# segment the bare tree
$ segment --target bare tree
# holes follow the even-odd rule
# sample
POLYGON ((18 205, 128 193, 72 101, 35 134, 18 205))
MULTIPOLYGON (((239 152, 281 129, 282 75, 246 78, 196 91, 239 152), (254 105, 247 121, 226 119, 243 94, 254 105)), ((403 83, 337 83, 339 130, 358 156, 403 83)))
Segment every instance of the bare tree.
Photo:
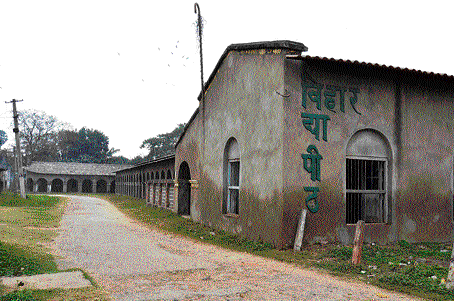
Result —
POLYGON ((19 117, 20 137, 22 146, 25 154, 24 163, 29 164, 33 161, 39 160, 42 161, 59 161, 59 156, 57 146, 58 131, 66 128, 70 128, 70 125, 58 121, 56 117, 49 115, 42 111, 30 110, 24 110, 19 112, 18 111, 19 117))

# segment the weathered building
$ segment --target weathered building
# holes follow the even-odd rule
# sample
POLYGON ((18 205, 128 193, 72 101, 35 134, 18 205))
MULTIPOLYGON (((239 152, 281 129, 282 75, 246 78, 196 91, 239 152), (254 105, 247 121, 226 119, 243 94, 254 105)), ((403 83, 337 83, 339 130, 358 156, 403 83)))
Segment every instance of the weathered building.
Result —
POLYGON ((164 157, 135 165, 134 166, 122 169, 116 172, 116 181, 117 185, 116 190, 116 194, 126 195, 144 199, 148 204, 173 210, 175 210, 174 191, 174 177, 175 173, 174 169, 175 163, 175 159, 174 155, 164 157))
POLYGON ((29 192, 58 192, 107 193, 115 193, 115 171, 130 165, 107 164, 60 162, 34 162, 29 166, 24 168, 26 172, 26 190, 29 192))
POLYGON ((234 232, 246 237, 271 242, 278 246, 292 245, 301 209, 308 208, 304 240, 308 241, 325 240, 352 243, 355 224, 358 220, 365 220, 365 237, 367 241, 386 243, 404 239, 408 241, 450 241, 453 233, 454 76, 384 66, 301 55, 307 49, 303 44, 289 41, 275 41, 232 45, 226 49, 205 85, 203 98, 199 94, 199 106, 188 123, 176 146, 175 165, 178 200, 176 211, 208 225, 234 232))

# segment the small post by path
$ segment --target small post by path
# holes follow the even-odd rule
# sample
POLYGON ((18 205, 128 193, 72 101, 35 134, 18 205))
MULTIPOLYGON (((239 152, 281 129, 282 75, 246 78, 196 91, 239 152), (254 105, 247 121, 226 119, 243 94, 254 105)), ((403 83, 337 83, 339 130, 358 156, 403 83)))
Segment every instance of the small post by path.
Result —
POLYGON ((301 214, 298 225, 295 241, 294 246, 294 251, 300 251, 304 234, 304 230, 306 217, 307 213, 307 209, 302 209, 301 214))
POLYGON ((356 225, 356 226, 353 251, 352 260, 352 264, 356 265, 360 263, 361 262, 361 258, 362 248, 364 237, 364 228, 365 222, 361 220, 359 220, 356 225))
POLYGON ((454 288, 454 242, 453 244, 453 248, 451 256, 450 262, 447 279, 446 282, 446 288, 449 290, 453 290, 454 288))

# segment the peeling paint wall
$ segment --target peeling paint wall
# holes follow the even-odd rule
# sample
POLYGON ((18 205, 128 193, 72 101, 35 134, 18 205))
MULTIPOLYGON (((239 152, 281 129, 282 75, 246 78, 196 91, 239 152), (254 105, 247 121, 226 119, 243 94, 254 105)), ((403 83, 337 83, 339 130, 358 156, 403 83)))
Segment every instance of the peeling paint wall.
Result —
POLYGON ((385 243, 403 239, 410 241, 446 241, 452 238, 453 223, 452 218, 453 126, 454 90, 452 84, 434 86, 426 80, 418 80, 393 72, 375 72, 371 69, 351 68, 334 63, 307 61, 289 60, 285 61, 285 87, 290 95, 284 102, 285 119, 284 140, 284 210, 283 240, 292 245, 301 209, 306 206, 304 201, 308 194, 303 188, 310 186, 319 187, 318 201, 321 209, 315 213, 308 212, 304 240, 313 241, 321 238, 332 241, 353 242, 354 225, 346 225, 345 179, 346 149, 348 142, 357 131, 368 129, 381 133, 389 146, 390 157, 388 163, 388 222, 376 224, 366 224, 365 233, 366 241, 385 243), (308 100, 305 109, 302 104, 302 82, 315 82, 324 86, 351 87, 358 89, 358 100, 354 107, 346 100, 344 109, 341 113, 339 101, 331 111, 323 102, 319 110, 316 103, 308 100), (316 140, 314 135, 303 126, 301 113, 321 114, 329 116, 327 131, 327 141, 316 140), (321 182, 313 182, 304 167, 302 155, 309 145, 316 145, 321 156, 321 182))
POLYGON ((205 108, 200 103, 198 115, 191 124, 177 148, 176 159, 176 171, 180 162, 186 160, 193 169, 198 169, 193 178, 198 181, 199 186, 195 202, 197 203, 193 218, 206 224, 237 233, 250 238, 271 242, 277 245, 281 245, 283 166, 283 102, 277 91, 282 93, 284 86, 283 62, 285 58, 285 52, 280 50, 250 50, 248 51, 230 51, 205 94, 205 108), (224 151, 228 140, 231 136, 237 140, 240 151, 240 182, 239 215, 222 214, 222 208, 224 191, 223 182, 224 151))
POLYGON ((346 158, 349 150, 367 156, 373 153, 382 153, 386 161, 386 195, 383 221, 365 224, 365 239, 370 242, 387 243, 404 239, 410 242, 451 240, 453 232, 453 203, 454 89, 452 79, 388 68, 304 58, 297 60, 286 59, 287 50, 231 50, 219 66, 193 119, 176 149, 175 170, 178 179, 179 168, 184 161, 189 165, 191 176, 191 218, 211 226, 237 233, 249 238, 270 242, 281 247, 292 246, 301 209, 306 207, 306 200, 310 194, 306 188, 317 188, 318 211, 307 213, 304 240, 310 242, 321 240, 338 241, 347 244, 353 241, 355 224, 347 224, 346 189, 346 158), (240 183, 239 214, 222 214, 222 206, 225 192, 224 181, 224 153, 227 141, 232 137, 237 140, 240 151, 240 183), (326 136, 320 123, 320 135, 313 134, 302 121, 305 114, 320 114, 327 121, 326 136), (302 155, 314 150, 314 146, 320 156, 320 179, 309 174, 302 155), (318 104, 307 97, 303 104, 303 82, 321 86, 323 98, 318 104), (368 139, 357 138, 359 133, 375 133, 368 139), (361 140, 350 150, 356 138, 361 140))

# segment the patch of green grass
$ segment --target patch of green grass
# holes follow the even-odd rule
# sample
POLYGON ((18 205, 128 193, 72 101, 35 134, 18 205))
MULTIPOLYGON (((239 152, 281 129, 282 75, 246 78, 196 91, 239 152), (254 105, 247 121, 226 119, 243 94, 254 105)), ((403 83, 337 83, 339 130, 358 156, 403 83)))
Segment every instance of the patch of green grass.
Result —
POLYGON ((153 207, 148 207, 143 200, 130 197, 106 194, 98 196, 110 201, 121 210, 131 217, 147 225, 194 239, 226 248, 250 253, 300 265, 318 268, 338 276, 353 277, 378 286, 414 295, 431 300, 454 300, 454 293, 447 290, 441 283, 441 279, 447 277, 448 271, 447 267, 449 263, 451 252, 451 245, 439 243, 419 243, 413 244, 403 241, 393 245, 383 246, 372 244, 364 244, 362 254, 362 261, 360 265, 353 265, 351 261, 353 247, 333 244, 322 245, 318 244, 310 245, 304 245, 300 253, 292 250, 277 250, 270 244, 248 240, 233 234, 211 228, 184 218, 167 210, 153 207))
POLYGON ((57 227, 63 213, 64 205, 64 201, 56 197, 51 197, 44 195, 28 195, 25 200, 16 194, 10 193, 0 193, 0 276, 8 276, 31 275, 57 271, 57 267, 52 257, 44 246, 52 241, 50 240, 57 235, 55 227, 57 227))
POLYGON ((20 290, 18 291, 14 291, 6 294, 2 296, 0 296, 0 301, 36 301, 38 300, 34 298, 32 292, 30 291, 24 290, 20 290))
POLYGON ((97 195, 110 201, 122 211, 145 224, 154 226, 171 233, 179 234, 197 240, 220 246, 234 250, 258 254, 265 256, 268 252, 272 252, 276 251, 272 244, 242 238, 237 235, 212 228, 182 217, 168 210, 149 206, 146 206, 143 200, 122 196, 110 194, 97 195))
POLYGON ((0 206, 7 207, 44 207, 48 208, 56 206, 59 202, 59 198, 45 195, 28 195, 25 199, 20 197, 18 194, 10 192, 2 192, 0 195, 0 206))
POLYGON ((57 267, 51 255, 45 253, 31 252, 26 249, 2 242, 0 242, 0 276, 34 275, 42 273, 54 272, 57 271, 57 267))
MULTIPOLYGON (((0 276, 33 275, 37 274, 59 272, 53 257, 45 246, 57 235, 56 229, 64 212, 66 200, 46 195, 28 195, 26 199, 12 193, 0 193, 0 276)), ((92 283, 92 287, 77 289, 32 290, 28 291, 12 291, 5 287, 0 287, 0 301, 9 300, 108 300, 107 293, 102 291, 91 277, 82 270, 85 277, 92 283)))

